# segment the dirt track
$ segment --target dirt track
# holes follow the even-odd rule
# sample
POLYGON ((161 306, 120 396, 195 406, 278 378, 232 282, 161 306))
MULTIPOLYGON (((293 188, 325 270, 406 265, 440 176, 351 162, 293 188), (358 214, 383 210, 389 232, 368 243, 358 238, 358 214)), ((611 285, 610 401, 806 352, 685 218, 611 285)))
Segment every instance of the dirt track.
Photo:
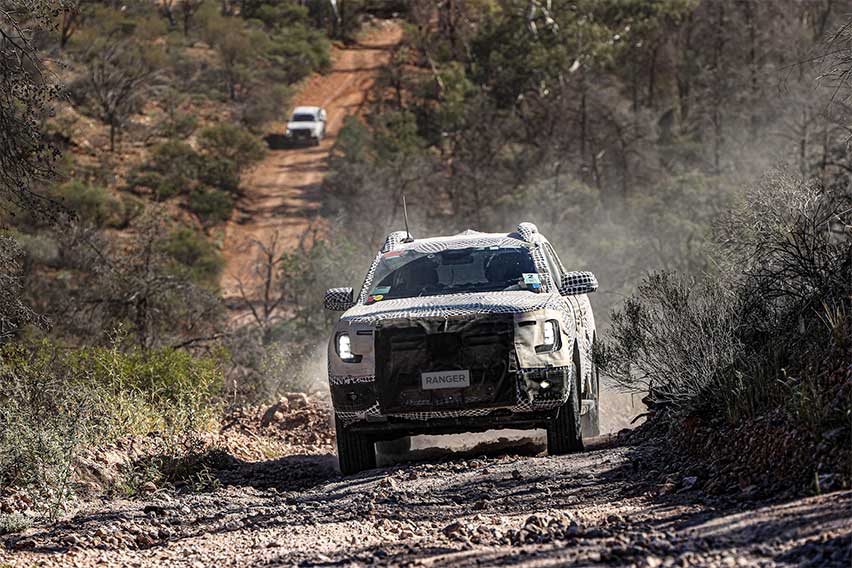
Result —
MULTIPOLYGON (((252 239, 267 243, 278 233, 280 247, 292 249, 317 215, 321 182, 327 170, 327 159, 345 116, 357 114, 365 102, 379 70, 390 58, 391 50, 401 39, 402 30, 398 23, 390 20, 380 20, 363 34, 358 43, 350 46, 336 46, 332 53, 333 67, 327 74, 310 77, 294 98, 291 105, 316 105, 326 107, 328 115, 327 135, 319 146, 300 148, 272 148, 265 160, 252 170, 242 182, 243 197, 239 200, 234 214, 225 229, 223 253, 226 263, 222 281, 223 296, 227 298, 238 294, 234 277, 249 278, 250 266, 254 255, 252 239)), ((289 109, 282 109, 282 123, 274 125, 279 134, 283 133, 289 109)))
POLYGON ((418 456, 432 461, 388 466, 348 478, 338 477, 334 455, 291 456, 268 462, 237 463, 216 473, 224 486, 211 493, 181 495, 163 488, 145 501, 117 502, 86 512, 53 529, 28 531, 5 542, 7 547, 31 547, 21 552, 0 552, 0 565, 125 566, 330 566, 391 565, 446 566, 502 565, 545 566, 567 565, 704 566, 782 565, 849 566, 852 559, 852 491, 784 502, 760 503, 717 498, 689 488, 688 480, 678 480, 677 491, 660 495, 658 487, 637 482, 635 472, 642 457, 635 448, 618 446, 609 438, 587 453, 560 457, 541 457, 530 444, 507 450, 506 443, 485 445, 449 459, 421 449, 418 456))

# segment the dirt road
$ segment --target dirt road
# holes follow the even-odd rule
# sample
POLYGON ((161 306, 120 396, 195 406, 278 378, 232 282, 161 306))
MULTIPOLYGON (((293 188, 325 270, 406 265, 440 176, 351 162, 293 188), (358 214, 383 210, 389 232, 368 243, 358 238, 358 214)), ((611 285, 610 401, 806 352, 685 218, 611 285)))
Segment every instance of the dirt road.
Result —
POLYGON ((674 491, 661 495, 657 486, 636 482, 636 472, 643 458, 634 447, 617 446, 610 438, 584 454, 544 458, 528 445, 507 451, 506 444, 489 444, 449 458, 431 455, 431 461, 388 466, 348 478, 340 478, 333 454, 293 456, 267 462, 239 463, 216 473, 224 487, 209 493, 183 495, 163 488, 145 501, 123 501, 82 513, 49 531, 33 529, 6 541, 7 551, 0 553, 0 565, 92 566, 341 566, 386 565, 439 566, 516 565, 532 567, 572 565, 699 566, 770 566, 779 565, 850 566, 852 535, 852 491, 783 502, 761 503, 712 497, 690 487, 689 479, 678 480, 674 491), (29 549, 10 553, 16 547, 29 549))
MULTIPOLYGON (((292 248, 317 215, 321 182, 327 170, 327 159, 345 116, 357 114, 365 102, 380 68, 388 62, 392 48, 401 40, 402 30, 397 21, 379 20, 364 32, 358 43, 350 46, 336 46, 332 53, 333 67, 327 74, 310 77, 294 98, 291 105, 315 105, 325 107, 328 115, 327 136, 318 147, 271 149, 267 157, 242 180, 243 197, 238 201, 234 215, 226 225, 222 252, 226 262, 221 284, 224 298, 236 295, 235 277, 248 278, 254 253, 251 243, 253 239, 268 243, 277 232, 283 247, 292 248)), ((274 126, 283 134, 288 109, 281 109, 283 122, 274 126)))

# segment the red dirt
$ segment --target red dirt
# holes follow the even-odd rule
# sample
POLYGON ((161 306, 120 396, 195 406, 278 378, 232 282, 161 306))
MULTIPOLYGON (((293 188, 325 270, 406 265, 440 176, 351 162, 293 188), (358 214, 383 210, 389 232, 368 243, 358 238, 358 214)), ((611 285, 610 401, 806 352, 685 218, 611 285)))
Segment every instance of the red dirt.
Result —
MULTIPOLYGON (((272 149, 266 158, 244 178, 241 197, 234 213, 225 228, 223 251, 226 265, 221 284, 224 298, 239 296, 235 278, 251 281, 250 271, 254 256, 253 240, 268 243, 279 233, 279 247, 290 251, 297 246, 300 238, 317 218, 320 201, 320 188, 328 167, 328 158, 345 116, 360 113, 379 71, 389 60, 393 48, 402 38, 402 27, 394 21, 379 21, 364 32, 358 43, 348 46, 335 46, 332 53, 333 65, 329 72, 309 78, 293 99, 292 105, 314 105, 326 107, 328 116, 327 135, 319 146, 306 148, 272 149)), ((277 133, 282 133, 284 128, 283 123, 274 125, 277 133)), ((282 116, 290 110, 282 109, 282 116)))

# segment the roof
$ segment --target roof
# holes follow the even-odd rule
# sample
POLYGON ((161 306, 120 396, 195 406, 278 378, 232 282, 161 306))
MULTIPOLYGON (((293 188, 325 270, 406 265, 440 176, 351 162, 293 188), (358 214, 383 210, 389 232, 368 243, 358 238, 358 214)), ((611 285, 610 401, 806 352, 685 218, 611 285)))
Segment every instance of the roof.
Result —
POLYGON ((469 230, 455 235, 417 239, 407 243, 403 242, 394 247, 394 250, 412 250, 427 253, 455 249, 496 246, 503 247, 529 247, 529 243, 522 240, 516 234, 494 233, 485 233, 469 230))
POLYGON ((320 109, 320 107, 314 106, 297 106, 293 111, 293 113, 306 113, 313 114, 317 113, 320 109))
POLYGON ((530 223, 520 223, 514 233, 485 233, 472 230, 467 230, 452 236, 444 236, 407 240, 408 235, 403 231, 396 231, 389 234, 381 250, 382 254, 393 250, 414 250, 420 252, 436 252, 442 250, 492 246, 505 247, 529 247, 534 244, 547 241, 538 231, 537 227, 530 223))

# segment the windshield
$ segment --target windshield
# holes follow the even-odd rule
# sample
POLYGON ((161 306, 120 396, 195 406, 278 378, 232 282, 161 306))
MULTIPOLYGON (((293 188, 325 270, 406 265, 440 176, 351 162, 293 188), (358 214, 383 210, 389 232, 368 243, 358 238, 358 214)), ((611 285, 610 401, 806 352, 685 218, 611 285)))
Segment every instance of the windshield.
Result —
POLYGON ((315 122, 315 116, 311 114, 298 113, 292 116, 291 122, 315 122))
POLYGON ((478 247, 432 253, 423 253, 410 250, 392 251, 384 254, 378 264, 366 303, 370 304, 380 300, 470 292, 521 290, 541 290, 541 282, 528 248, 478 247))

